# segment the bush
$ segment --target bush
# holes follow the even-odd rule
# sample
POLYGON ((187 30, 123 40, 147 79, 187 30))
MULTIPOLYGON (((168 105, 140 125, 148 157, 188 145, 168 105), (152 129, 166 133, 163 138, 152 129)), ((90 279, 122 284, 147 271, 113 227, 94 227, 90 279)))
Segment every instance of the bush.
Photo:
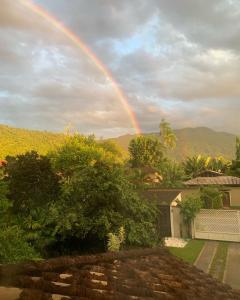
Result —
POLYGON ((219 209, 223 207, 223 193, 216 187, 204 187, 201 189, 200 196, 203 204, 203 208, 210 209, 219 209))
POLYGON ((126 176, 124 167, 115 151, 110 147, 97 143, 94 139, 84 138, 80 136, 75 136, 69 138, 63 146, 51 154, 51 158, 56 171, 61 174, 61 196, 56 205, 57 212, 54 225, 55 229, 54 233, 57 240, 63 242, 67 240, 78 239, 80 245, 86 243, 90 240, 95 240, 95 249, 106 248, 107 244, 106 238, 109 232, 116 232, 120 226, 124 226, 126 233, 126 245, 150 246, 154 244, 156 238, 155 223, 156 213, 153 207, 140 198, 126 176))
POLYGON ((108 251, 119 251, 122 243, 124 242, 125 238, 125 232, 124 227, 120 227, 118 234, 110 233, 108 235, 108 251))
POLYGON ((183 216, 183 219, 185 223, 188 227, 188 233, 190 237, 190 227, 192 222, 202 207, 202 200, 199 194, 193 194, 188 196, 181 202, 180 201, 181 212, 183 216))
POLYGON ((13 226, 11 227, 1 228, 0 231, 0 263, 10 263, 22 261, 26 260, 39 258, 39 256, 36 252, 26 241, 23 237, 24 236, 24 232, 20 230, 17 226, 13 226))

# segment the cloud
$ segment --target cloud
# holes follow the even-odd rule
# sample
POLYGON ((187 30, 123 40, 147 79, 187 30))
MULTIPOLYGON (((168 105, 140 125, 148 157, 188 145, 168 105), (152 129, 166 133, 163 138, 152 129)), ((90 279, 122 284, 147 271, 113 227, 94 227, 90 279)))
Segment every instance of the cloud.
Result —
POLYGON ((240 49, 240 11, 239 2, 234 0, 194 0, 196 1, 186 0, 175 1, 173 0, 160 0, 154 2, 160 9, 162 19, 163 18, 184 34, 189 40, 208 48, 216 48, 238 50, 240 49))
MULTIPOLYGON (((193 126, 208 126, 216 129, 239 132, 240 124, 233 120, 240 108, 239 96, 240 54, 239 19, 240 5, 238 1, 222 0, 204 1, 181 0, 177 1, 169 0, 138 0, 126 1, 94 0, 90 1, 78 0, 38 0, 37 2, 82 38, 113 75, 119 86, 127 95, 130 105, 137 116, 142 129, 149 132, 158 130, 158 126, 162 117, 168 119, 174 127, 193 126)), ((17 1, 2 0, 0 14, 0 62, 1 66, 0 77, 0 122, 12 125, 38 129, 61 130, 70 122, 74 123, 77 129, 84 133, 94 132, 98 135, 112 136, 134 131, 129 116, 123 108, 111 83, 95 64, 74 44, 48 22, 25 8, 17 1)))

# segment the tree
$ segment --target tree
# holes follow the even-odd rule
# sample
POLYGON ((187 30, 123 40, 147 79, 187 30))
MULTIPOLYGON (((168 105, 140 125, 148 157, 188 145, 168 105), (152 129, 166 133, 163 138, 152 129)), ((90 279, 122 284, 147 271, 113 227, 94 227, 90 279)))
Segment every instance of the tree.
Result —
POLYGON ((170 123, 166 122, 163 118, 160 124, 160 138, 162 143, 166 148, 173 149, 176 147, 176 141, 177 139, 175 134, 170 125, 170 123))
POLYGON ((239 176, 240 178, 240 138, 237 137, 236 140, 236 155, 235 160, 232 161, 232 165, 231 165, 229 173, 234 176, 239 176))
POLYGON ((43 206, 47 204, 51 201, 55 201, 58 197, 59 188, 58 177, 52 170, 49 158, 45 156, 40 156, 36 151, 32 151, 25 154, 14 157, 8 156, 6 159, 7 163, 5 168, 9 185, 9 197, 13 203, 13 209, 18 212, 28 213, 31 209, 43 206))
POLYGON ((220 156, 219 157, 213 158, 209 158, 208 157, 209 161, 207 165, 208 169, 213 171, 220 172, 224 173, 227 172, 231 164, 232 163, 224 158, 225 157, 220 156))
POLYGON ((12 205, 10 201, 7 196, 8 194, 8 185, 2 174, 2 170, 0 168, 0 242, 0 263, 11 263, 38 257, 38 255, 34 249, 26 241, 24 233, 19 226, 17 226, 15 221, 15 216, 11 214, 10 209, 12 205))
POLYGON ((140 167, 151 166, 153 167, 158 165, 164 160, 163 147, 160 141, 156 137, 152 136, 138 136, 138 137, 131 140, 129 146, 130 160, 132 167, 140 167))
POLYGON ((188 177, 193 178, 195 177, 201 172, 208 169, 208 166, 209 160, 204 157, 200 155, 197 156, 189 157, 183 162, 183 166, 185 173, 188 177))
POLYGON ((240 161, 240 138, 238 137, 236 137, 236 160, 239 161, 240 161))
POLYGON ((51 153, 51 157, 55 170, 61 174, 61 183, 62 191, 61 196, 57 204, 57 211, 54 231, 57 238, 60 242, 77 240, 80 245, 86 241, 94 242, 94 247, 103 249, 107 241, 106 239, 109 232, 115 232, 119 227, 123 226, 126 231, 126 243, 133 245, 152 245, 155 241, 155 222, 156 212, 153 206, 140 199, 129 182, 125 174, 123 164, 119 162, 118 154, 106 150, 106 147, 93 140, 79 136, 73 136, 67 140, 65 144, 54 153, 51 153))
POLYGON ((187 226, 188 230, 188 235, 190 236, 192 222, 202 207, 202 200, 199 194, 191 194, 193 195, 189 195, 183 200, 179 203, 180 205, 181 212, 184 221, 187 226))
POLYGON ((161 164, 158 168, 161 175, 163 179, 162 184, 164 187, 171 188, 177 188, 182 187, 183 183, 186 179, 186 176, 183 169, 182 165, 176 162, 167 160, 166 162, 161 164))
POLYGON ((209 186, 207 187, 202 187, 201 189, 200 196, 203 204, 203 208, 210 209, 219 209, 223 207, 223 193, 216 187, 209 186))

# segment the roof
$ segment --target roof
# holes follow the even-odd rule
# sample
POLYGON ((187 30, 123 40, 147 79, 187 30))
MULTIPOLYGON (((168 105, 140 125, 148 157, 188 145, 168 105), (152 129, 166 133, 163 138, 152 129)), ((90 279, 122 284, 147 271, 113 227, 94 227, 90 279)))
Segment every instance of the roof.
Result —
POLYGON ((228 299, 240 300, 240 292, 234 290, 230 287, 214 279, 209 275, 171 255, 168 251, 162 248, 151 249, 124 251, 117 253, 109 253, 93 256, 62 257, 38 262, 31 262, 24 264, 0 267, 2 284, 17 288, 21 296, 21 300, 52 299, 99 300, 128 300, 132 299, 139 300, 172 299, 179 299, 183 300, 192 299, 213 299, 217 300, 228 299))
POLYGON ((158 204, 163 205, 168 205, 170 206, 171 204, 181 192, 180 190, 169 190, 153 189, 149 189, 144 191, 143 190, 142 195, 147 199, 153 201, 157 201, 158 204))
POLYGON ((223 176, 225 175, 221 172, 219 172, 211 170, 205 170, 197 174, 197 177, 214 177, 219 176, 223 176))
POLYGON ((203 185, 225 185, 236 186, 240 186, 240 178, 231 176, 217 176, 215 177, 197 177, 187 181, 183 183, 186 185, 192 185, 196 186, 203 185))

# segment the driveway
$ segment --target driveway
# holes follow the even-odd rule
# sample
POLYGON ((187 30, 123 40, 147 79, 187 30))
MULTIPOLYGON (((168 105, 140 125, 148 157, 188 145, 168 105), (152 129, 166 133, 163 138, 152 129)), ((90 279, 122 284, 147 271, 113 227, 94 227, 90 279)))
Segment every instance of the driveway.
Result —
POLYGON ((231 286, 236 289, 239 289, 240 291, 240 243, 229 243, 228 252, 225 270, 224 279, 223 281, 231 286))
MULTIPOLYGON (((214 277, 219 278, 223 277, 222 279, 224 283, 229 284, 232 288, 240 290, 240 243, 228 242, 228 248, 226 256, 226 264, 222 266, 222 270, 220 265, 218 265, 219 262, 217 261, 217 266, 219 266, 213 275, 214 277), (217 276, 219 271, 221 276, 217 276), (224 273, 221 272, 224 271, 224 273)), ((204 246, 197 259, 194 264, 197 267, 207 273, 209 273, 211 266, 216 254, 218 246, 222 242, 214 241, 206 241, 204 246)))

